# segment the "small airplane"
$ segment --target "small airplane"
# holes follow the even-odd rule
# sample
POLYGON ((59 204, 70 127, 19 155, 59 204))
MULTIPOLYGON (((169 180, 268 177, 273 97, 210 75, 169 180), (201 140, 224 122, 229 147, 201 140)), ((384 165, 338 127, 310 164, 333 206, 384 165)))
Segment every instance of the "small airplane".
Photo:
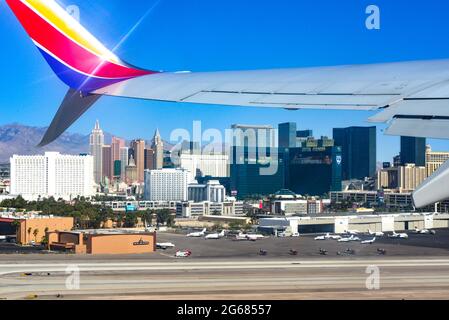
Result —
POLYGON ((380 231, 374 232, 369 229, 368 228, 368 233, 369 235, 373 235, 377 237, 381 237, 384 236, 384 233, 380 231))
POLYGON ((207 229, 205 228, 203 228, 202 231, 198 232, 194 232, 187 234, 187 237, 203 237, 205 234, 207 229))
POLYGON ((390 236, 389 234, 388 237, 393 238, 399 238, 406 239, 408 238, 408 234, 404 233, 396 233, 394 230, 393 232, 390 236))
POLYGON ((248 240, 247 235, 241 232, 240 233, 236 235, 236 240, 248 240))
POLYGON ((356 235, 360 232, 357 230, 345 230, 345 233, 351 235, 356 235))
POLYGON ((193 253, 189 250, 180 250, 175 253, 175 257, 188 257, 193 253))
POLYGON ((423 229, 419 229, 419 228, 415 226, 415 233, 422 234, 435 234, 435 231, 433 230, 423 229))
POLYGON ((260 234, 245 234, 241 232, 237 235, 236 236, 236 240, 245 240, 256 241, 256 240, 265 238, 266 237, 260 234))
POLYGON ((169 248, 173 248, 176 246, 173 243, 169 242, 165 242, 163 243, 157 243, 156 246, 158 249, 162 249, 165 250, 169 248))
POLYGON ((205 237, 206 241, 208 239, 219 239, 224 237, 225 235, 225 230, 223 230, 219 233, 215 233, 206 235, 205 237))
POLYGON ((326 240, 330 239, 337 240, 341 239, 341 236, 337 235, 331 235, 328 233, 327 233, 324 235, 315 237, 314 239, 317 240, 326 240))
POLYGON ((337 241, 340 242, 347 242, 354 241, 358 241, 362 240, 360 238, 353 235, 350 236, 350 237, 338 239, 337 241))
POLYGON ((318 236, 313 239, 316 240, 324 240, 329 239, 325 236, 329 235, 327 233, 326 235, 318 236))
POLYGON ((372 238, 374 239, 361 241, 361 244, 371 244, 375 242, 376 241, 376 237, 372 238))
POLYGON ((248 240, 252 241, 256 241, 256 240, 265 238, 265 236, 261 234, 247 234, 246 236, 248 240))

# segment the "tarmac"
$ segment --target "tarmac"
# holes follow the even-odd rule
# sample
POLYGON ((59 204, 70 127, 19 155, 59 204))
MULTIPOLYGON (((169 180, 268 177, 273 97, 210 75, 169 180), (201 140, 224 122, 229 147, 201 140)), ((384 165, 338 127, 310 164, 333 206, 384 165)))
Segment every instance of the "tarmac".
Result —
MULTIPOLYGON (((174 242, 176 249, 159 250, 155 253, 138 255, 82 255, 42 253, 16 254, 0 254, 0 299, 189 299, 193 300, 212 299, 226 300, 231 299, 440 299, 449 299, 449 230, 436 230, 436 235, 425 235, 409 233, 409 239, 378 238, 374 244, 363 245, 359 242, 340 243, 334 240, 316 241, 313 236, 302 236, 298 238, 267 238, 255 241, 236 241, 232 239, 206 240, 202 238, 188 238, 184 235, 163 233, 157 235, 157 242, 174 242), (174 252, 182 249, 192 249, 192 256, 187 258, 174 258, 174 252), (79 287, 67 286, 67 281, 73 280, 72 270, 79 270, 79 287), (267 256, 258 255, 260 248, 267 251, 267 256), (290 249, 298 250, 298 255, 289 255, 290 249), (319 248, 327 250, 327 255, 320 255, 319 248), (344 253, 348 248, 354 250, 354 254, 344 253), (385 256, 378 253, 380 248, 386 251, 385 256)), ((362 239, 373 238, 363 234, 362 239)))

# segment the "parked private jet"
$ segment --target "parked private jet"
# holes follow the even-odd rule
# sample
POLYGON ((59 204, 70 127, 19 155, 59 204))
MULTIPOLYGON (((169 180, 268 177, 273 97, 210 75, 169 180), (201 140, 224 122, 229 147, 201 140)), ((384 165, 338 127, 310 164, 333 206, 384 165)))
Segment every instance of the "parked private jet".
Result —
POLYGON ((408 234, 404 233, 396 233, 394 230, 393 233, 389 235, 388 236, 388 237, 393 238, 399 238, 406 239, 408 238, 408 234))
POLYGON ((165 242, 163 243, 157 243, 156 246, 158 249, 162 249, 165 250, 169 248, 173 248, 176 246, 173 243, 169 242, 165 242))
POLYGON ((254 241, 265 238, 265 236, 261 234, 247 234, 246 236, 248 240, 254 241))
POLYGON ((365 240, 361 241, 361 244, 371 244, 375 242, 376 241, 376 237, 372 238, 374 239, 369 240, 365 240))
POLYGON ((187 234, 187 237, 203 237, 205 234, 207 229, 205 228, 203 228, 203 230, 199 232, 194 232, 187 234))
POLYGON ((380 231, 378 231, 374 232, 369 229, 368 228, 368 233, 369 235, 373 235, 377 237, 381 237, 384 236, 384 233, 380 231))
POLYGON ((205 239, 219 239, 224 237, 225 235, 225 230, 223 230, 219 233, 215 233, 209 234, 205 236, 205 239))
POLYGON ((241 232, 237 235, 236 236, 236 240, 247 240, 254 241, 265 238, 266 237, 260 234, 245 234, 241 232))
POLYGON ((341 236, 337 235, 330 235, 330 233, 326 233, 325 235, 315 237, 314 239, 317 240, 329 240, 327 239, 337 240, 341 239, 341 236))
MULTIPOLYGON (((42 147, 54 141, 104 95, 108 96, 163 101, 212 105, 229 105, 249 107, 271 107, 289 110, 308 109, 319 109, 379 111, 368 120, 375 123, 389 123, 385 134, 443 139, 449 139, 449 59, 358 65, 349 65, 306 68, 213 72, 160 72, 136 67, 123 61, 112 51, 108 49, 61 6, 54 0, 5 0, 53 71, 69 88, 58 111, 39 144, 42 147)), ((418 208, 449 198, 449 162, 446 162, 412 194, 414 205, 418 208)), ((16 55, 1 60, 6 65, 16 55)), ((2 33, 11 32, 5 28, 2 33)))
POLYGON ((359 234, 359 231, 357 230, 345 230, 345 233, 351 235, 355 235, 359 234))
POLYGON ((356 241, 360 241, 361 239, 359 237, 352 235, 350 237, 342 238, 337 241, 340 242, 345 242, 356 241))
POLYGON ((415 228, 415 233, 422 234, 435 234, 435 231, 434 230, 424 229, 419 229, 416 225, 415 228))

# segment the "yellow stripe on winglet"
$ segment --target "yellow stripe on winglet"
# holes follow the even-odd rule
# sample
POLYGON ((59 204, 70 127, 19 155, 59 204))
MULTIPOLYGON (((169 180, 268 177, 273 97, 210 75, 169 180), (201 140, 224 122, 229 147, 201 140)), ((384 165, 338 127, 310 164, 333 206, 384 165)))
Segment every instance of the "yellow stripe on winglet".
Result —
POLYGON ((23 0, 21 1, 40 14, 45 20, 53 25, 72 40, 90 51, 106 60, 120 64, 120 59, 113 53, 109 50, 91 34, 77 21, 67 12, 62 8, 53 0, 23 0))

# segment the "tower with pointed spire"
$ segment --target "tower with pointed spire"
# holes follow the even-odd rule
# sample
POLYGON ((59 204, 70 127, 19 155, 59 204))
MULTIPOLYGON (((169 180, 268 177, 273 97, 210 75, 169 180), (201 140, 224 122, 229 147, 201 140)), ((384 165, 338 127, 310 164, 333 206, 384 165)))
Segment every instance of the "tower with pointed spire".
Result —
POLYGON ((136 182, 138 182, 138 175, 137 168, 133 155, 131 155, 129 159, 129 162, 125 169, 126 171, 126 181, 128 184, 132 184, 136 182))
POLYGON ((153 167, 155 169, 162 169, 163 167, 164 153, 163 141, 162 140, 158 129, 156 129, 153 140, 152 148, 154 152, 153 162, 154 160, 153 167))
POLYGON ((102 182, 103 164, 103 157, 104 135, 98 120, 96 120, 95 126, 91 133, 90 138, 90 153, 93 157, 94 165, 94 178, 96 183, 99 184, 102 182))

